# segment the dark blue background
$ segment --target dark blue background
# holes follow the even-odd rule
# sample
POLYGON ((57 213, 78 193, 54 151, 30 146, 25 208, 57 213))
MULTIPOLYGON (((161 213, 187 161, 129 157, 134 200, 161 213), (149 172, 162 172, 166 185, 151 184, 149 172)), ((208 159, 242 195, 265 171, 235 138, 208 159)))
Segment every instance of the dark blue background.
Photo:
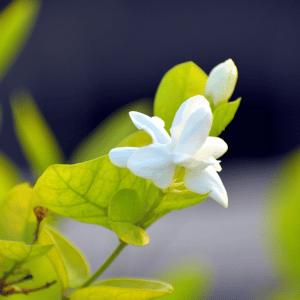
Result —
MULTIPOLYGON (((192 60, 208 73, 217 64, 229 58, 234 59, 239 71, 239 77, 234 97, 243 96, 241 106, 235 119, 222 136, 229 146, 227 157, 267 156, 285 153, 300 143, 300 123, 299 119, 300 105, 299 93, 300 79, 300 41, 299 37, 300 21, 300 1, 263 1, 259 0, 245 1, 224 1, 220 0, 204 1, 153 0, 149 1, 118 0, 92 1, 67 0, 57 1, 45 0, 35 29, 26 47, 16 63, 0 85, 0 100, 4 109, 4 119, 2 127, 0 148, 21 165, 25 162, 13 133, 9 104, 9 95, 15 88, 26 87, 31 91, 68 157, 75 146, 107 116, 120 106, 144 97, 154 97, 156 89, 164 73, 176 64, 192 60)), ((1 1, 2 9, 8 1, 1 1)))

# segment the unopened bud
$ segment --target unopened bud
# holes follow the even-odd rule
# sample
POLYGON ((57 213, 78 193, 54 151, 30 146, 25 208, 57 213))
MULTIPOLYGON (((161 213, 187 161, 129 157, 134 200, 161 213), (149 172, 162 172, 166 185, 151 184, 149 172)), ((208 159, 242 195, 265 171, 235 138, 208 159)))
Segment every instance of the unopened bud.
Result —
POLYGON ((229 59, 224 62, 220 64, 213 68, 208 77, 205 88, 205 96, 213 101, 214 106, 216 106, 222 102, 228 101, 232 94, 234 90, 238 76, 238 72, 236 67, 232 59, 229 59))

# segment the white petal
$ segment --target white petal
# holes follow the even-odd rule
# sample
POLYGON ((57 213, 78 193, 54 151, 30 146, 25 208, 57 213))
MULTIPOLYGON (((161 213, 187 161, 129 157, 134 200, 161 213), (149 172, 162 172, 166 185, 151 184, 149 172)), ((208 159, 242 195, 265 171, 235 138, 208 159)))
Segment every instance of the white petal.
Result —
POLYGON ((209 134, 211 128, 212 122, 212 113, 210 107, 205 106, 197 109, 190 114, 184 125, 177 142, 174 152, 184 153, 192 156, 202 147, 206 140, 209 134))
POLYGON ((173 121, 172 126, 170 130, 172 138, 173 141, 173 139, 178 140, 185 125, 191 114, 195 112, 197 109, 202 108, 206 108, 207 110, 211 110, 210 105, 207 99, 206 100, 204 96, 197 95, 197 96, 192 97, 187 100, 181 105, 177 111, 173 121))
POLYGON ((142 129, 146 131, 152 138, 153 142, 157 142, 161 144, 170 143, 171 139, 164 127, 164 121, 158 117, 154 117, 152 118, 144 114, 138 112, 132 111, 129 114, 133 122, 137 128, 141 130, 142 129))
POLYGON ((140 177, 148 179, 154 182, 158 187, 163 188, 169 187, 172 183, 174 178, 175 170, 175 165, 171 159, 171 154, 165 146, 160 144, 151 144, 151 145, 140 148, 130 158, 127 165, 131 172, 140 177))
POLYGON ((201 170, 197 169, 186 169, 184 180, 185 185, 189 190, 200 194, 204 194, 209 193, 210 197, 212 198, 225 207, 228 207, 228 198, 227 193, 223 184, 219 176, 215 170, 213 166, 210 166, 205 169, 201 170))
POLYGON ((226 142, 220 138, 216 137, 208 137, 205 142, 203 146, 201 148, 195 155, 196 158, 200 159, 204 159, 208 158, 212 156, 216 159, 220 157, 228 150, 228 146, 226 142))
POLYGON ((238 73, 237 69, 234 63, 230 58, 228 60, 220 64, 213 68, 209 75, 205 88, 205 96, 211 97, 213 101, 215 106, 224 101, 229 100, 234 90, 236 84, 238 73))
POLYGON ((119 167, 127 167, 127 165, 128 159, 140 148, 134 147, 122 147, 118 148, 115 148, 111 150, 110 149, 109 155, 108 153, 110 159, 113 164, 119 167))

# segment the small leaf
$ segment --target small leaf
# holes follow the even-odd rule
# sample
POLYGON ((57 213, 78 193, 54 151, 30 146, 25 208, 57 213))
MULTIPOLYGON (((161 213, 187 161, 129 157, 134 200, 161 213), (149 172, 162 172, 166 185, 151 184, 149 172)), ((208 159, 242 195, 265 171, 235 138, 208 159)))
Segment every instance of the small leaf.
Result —
POLYGON ((210 194, 205 194, 203 195, 192 192, 187 190, 181 191, 180 190, 175 192, 170 192, 165 195, 161 203, 155 211, 155 213, 160 214, 164 214, 174 210, 180 210, 197 204, 202 202, 208 198, 210 194))
POLYGON ((11 2, 0 14, 0 81, 13 63, 22 49, 31 32, 33 28, 39 11, 40 5, 40 1, 36 0, 16 0, 11 2))
POLYGON ((116 222, 110 221, 110 225, 112 229, 117 235, 121 240, 128 244, 136 246, 143 246, 148 245, 150 241, 148 236, 146 232, 141 228, 131 223, 125 222, 116 222))
POLYGON ((152 115, 152 105, 150 101, 146 100, 141 100, 125 106, 118 110, 110 116, 97 127, 77 148, 72 156, 71 161, 74 162, 80 162, 89 160, 97 158, 102 156, 107 155, 110 150, 115 147, 126 137, 135 131, 136 131, 136 128, 131 120, 129 116, 129 111, 137 111, 148 115, 152 115))
POLYGON ((48 252, 47 256, 51 262, 59 277, 61 281, 64 288, 75 288, 79 286, 89 278, 90 274, 90 270, 88 264, 83 256, 79 250, 64 237, 59 233, 53 229, 47 226, 45 226, 41 232, 39 240, 42 244, 53 243, 54 247, 48 252))
POLYGON ((11 103, 15 129, 16 134, 27 159, 32 168, 37 174, 41 174, 47 167, 53 164, 64 162, 62 151, 52 132, 35 103, 31 95, 26 91, 15 93, 11 103))
POLYGON ((126 188, 116 192, 110 201, 108 214, 110 221, 121 222, 126 222, 135 223, 141 219, 143 215, 145 210, 145 206, 141 200, 140 200, 139 196, 135 190, 126 188))
POLYGON ((6 240, 24 242, 28 244, 32 241, 34 232, 36 225, 36 218, 33 211, 34 205, 35 207, 37 203, 33 193, 33 189, 26 183, 17 186, 11 190, 8 194, 0 203, 0 210, 1 214, 0 221, 0 240, 6 240))
POLYGON ((21 174, 19 170, 15 164, 6 156, 2 153, 0 151, 0 203, 2 202, 1 201, 11 189, 21 181, 21 174))
POLYGON ((142 229, 134 225, 139 221, 143 216, 145 212, 146 207, 146 203, 140 200, 139 196, 135 190, 126 188, 116 192, 110 201, 108 214, 110 222, 111 227, 121 240, 129 244, 137 246, 143 246, 149 244, 149 238, 146 232, 142 229))
POLYGON ((18 262, 25 260, 29 260, 35 258, 40 257, 46 254, 53 246, 53 244, 43 245, 39 245, 39 244, 31 246, 26 244, 22 242, 18 242, 10 241, 0 240, 0 255, 1 255, 8 259, 18 262))
POLYGON ((226 103, 222 103, 216 107, 216 108, 213 113, 213 122, 211 130, 209 135, 212 136, 217 136, 221 134, 222 132, 232 120, 233 119, 241 101, 241 97, 236 100, 231 102, 226 103))
POLYGON ((80 300, 84 299, 95 300, 131 300, 135 299, 142 300, 146 300, 155 299, 171 293, 173 292, 173 288, 169 285, 165 283, 156 281, 145 280, 139 279, 111 279, 109 280, 104 280, 97 283, 96 285, 75 291, 70 295, 70 300, 80 300))
POLYGON ((171 69, 165 74, 160 83, 157 91, 155 97, 154 108, 154 112, 155 116, 162 118, 165 122, 165 126, 166 130, 170 129, 176 112, 182 103, 191 97, 197 95, 204 95, 205 85, 207 80, 207 76, 204 71, 200 68, 194 63, 190 61, 177 65, 171 69))
POLYGON ((101 225, 105 227, 110 228, 107 212, 109 202, 113 194, 117 191, 124 188, 132 188, 136 190, 140 196, 144 195, 146 188, 146 180, 133 175, 128 169, 123 168, 119 168, 113 165, 107 156, 102 157, 91 161, 73 165, 56 165, 49 167, 39 179, 36 184, 34 189, 37 197, 42 203, 55 213, 83 222, 101 225))
POLYGON ((147 134, 144 130, 140 130, 133 133, 120 142, 117 146, 120 147, 141 147, 146 146, 152 143, 152 139, 148 133, 147 134))

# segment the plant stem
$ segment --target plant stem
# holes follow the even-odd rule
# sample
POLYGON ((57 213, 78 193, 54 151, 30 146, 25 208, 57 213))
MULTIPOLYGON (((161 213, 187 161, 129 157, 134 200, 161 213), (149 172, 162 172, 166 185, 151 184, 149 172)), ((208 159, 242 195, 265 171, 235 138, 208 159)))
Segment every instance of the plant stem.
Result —
POLYGON ((92 275, 92 277, 87 280, 80 288, 84 288, 87 287, 93 283, 109 266, 114 260, 121 252, 127 245, 127 243, 120 241, 119 245, 96 272, 92 275))

